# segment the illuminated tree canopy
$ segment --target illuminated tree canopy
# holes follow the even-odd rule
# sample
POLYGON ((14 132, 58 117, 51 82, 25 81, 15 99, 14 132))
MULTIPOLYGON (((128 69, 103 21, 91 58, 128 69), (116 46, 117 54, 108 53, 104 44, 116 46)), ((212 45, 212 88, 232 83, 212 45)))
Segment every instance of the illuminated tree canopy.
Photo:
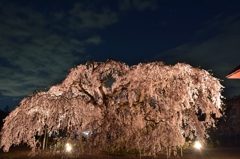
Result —
POLYGON ((51 87, 47 92, 38 92, 30 95, 22 100, 17 108, 11 112, 5 120, 1 133, 1 140, 0 147, 4 147, 4 151, 8 151, 11 145, 17 145, 22 142, 26 143, 34 150, 36 146, 35 135, 43 133, 44 125, 48 126, 48 131, 57 131, 60 129, 66 129, 70 131, 72 126, 78 127, 79 131, 86 131, 90 132, 87 141, 90 147, 101 149, 130 149, 145 150, 151 154, 165 150, 170 147, 174 150, 183 145, 187 139, 192 139, 197 138, 201 141, 208 137, 207 133, 207 129, 215 126, 216 118, 222 117, 221 110, 222 99, 221 92, 223 87, 217 78, 213 77, 210 73, 202 69, 194 68, 187 64, 179 63, 173 66, 168 66, 161 62, 141 63, 130 67, 123 63, 112 60, 108 60, 105 62, 88 62, 84 65, 80 65, 71 69, 70 73, 62 83, 51 87))

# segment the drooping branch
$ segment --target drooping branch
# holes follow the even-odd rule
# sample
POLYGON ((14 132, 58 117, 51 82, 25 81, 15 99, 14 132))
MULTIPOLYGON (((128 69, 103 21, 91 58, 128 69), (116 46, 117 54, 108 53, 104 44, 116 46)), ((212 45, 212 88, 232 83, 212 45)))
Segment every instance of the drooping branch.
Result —
POLYGON ((79 130, 91 132, 87 140, 88 147, 92 147, 104 150, 112 146, 111 149, 120 149, 124 148, 139 149, 146 149, 153 154, 158 151, 162 151, 170 147, 175 148, 184 144, 186 138, 192 139, 197 137, 203 139, 207 136, 207 129, 215 125, 215 121, 216 117, 221 117, 221 92, 223 88, 218 79, 214 78, 207 71, 191 67, 190 65, 179 63, 173 66, 164 65, 162 62, 142 63, 130 67, 123 63, 112 60, 104 62, 88 62, 84 65, 80 65, 75 68, 71 69, 70 73, 62 83, 51 87, 47 92, 36 92, 32 95, 23 99, 18 107, 6 118, 1 134, 1 140, 0 147, 4 147, 4 151, 8 151, 9 147, 14 144, 26 143, 34 149, 36 145, 35 140, 33 137, 37 133, 42 134, 46 124, 50 127, 48 131, 57 130, 60 128, 70 128, 73 126, 78 126, 79 130), (203 120, 199 121, 199 110, 206 116, 203 120), (214 119, 211 114, 216 114, 214 119))

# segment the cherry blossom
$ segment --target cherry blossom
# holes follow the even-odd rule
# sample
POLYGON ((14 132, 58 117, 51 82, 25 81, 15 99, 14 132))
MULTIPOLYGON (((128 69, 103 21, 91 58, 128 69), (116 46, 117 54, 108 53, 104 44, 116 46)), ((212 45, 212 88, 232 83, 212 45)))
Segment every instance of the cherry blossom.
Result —
POLYGON ((43 134, 45 125, 49 131, 59 131, 59 129, 65 129, 70 132, 73 127, 78 127, 81 132, 88 132, 87 140, 88 146, 96 149, 112 151, 116 149, 122 149, 129 150, 133 149, 147 152, 152 155, 160 151, 165 151, 169 149, 174 152, 185 143, 186 139, 195 140, 193 139, 203 140, 208 137, 207 130, 215 125, 216 119, 222 116, 221 109, 222 103, 221 98, 221 94, 223 87, 218 79, 212 76, 208 71, 198 68, 194 68, 187 64, 182 63, 178 63, 172 66, 166 65, 162 62, 140 63, 131 67, 123 63, 112 60, 108 60, 105 62, 88 62, 84 65, 80 65, 71 69, 69 74, 63 82, 51 87, 47 92, 38 92, 30 95, 22 100, 17 108, 12 111, 6 119, 1 132, 1 140, 0 147, 4 147, 4 151, 8 151, 11 145, 17 145, 21 143, 27 143, 34 151, 36 147, 36 142, 34 136, 37 134, 43 134))

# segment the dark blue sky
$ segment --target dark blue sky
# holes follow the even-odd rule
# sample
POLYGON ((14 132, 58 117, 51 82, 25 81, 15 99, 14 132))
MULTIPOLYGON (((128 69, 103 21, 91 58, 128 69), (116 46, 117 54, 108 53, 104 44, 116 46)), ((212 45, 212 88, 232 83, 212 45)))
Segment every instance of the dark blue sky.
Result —
POLYGON ((240 1, 236 0, 90 0, 69 1, 61 0, 57 1, 17 0, 1 0, 0 5, 0 100, 0 109, 8 105, 11 109, 18 105, 21 99, 32 93, 35 89, 46 90, 51 86, 61 82, 67 75, 69 69, 80 64, 84 64, 88 61, 105 61, 109 58, 127 63, 129 65, 137 64, 141 62, 162 61, 168 64, 175 64, 178 62, 184 62, 196 67, 200 67, 208 70, 212 70, 214 76, 223 80, 222 84, 225 86, 223 95, 228 97, 236 95, 240 95, 240 80, 229 80, 224 77, 240 64, 240 1))

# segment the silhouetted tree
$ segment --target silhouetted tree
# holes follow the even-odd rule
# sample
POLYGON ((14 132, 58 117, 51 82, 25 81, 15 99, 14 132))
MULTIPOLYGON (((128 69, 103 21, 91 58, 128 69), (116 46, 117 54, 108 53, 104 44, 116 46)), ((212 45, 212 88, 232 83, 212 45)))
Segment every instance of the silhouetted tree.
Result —
POLYGON ((7 104, 4 109, 5 112, 8 113, 9 113, 9 106, 7 104))
MULTIPOLYGON (((226 107, 226 112, 225 110, 226 116, 222 120, 221 119, 218 125, 218 131, 217 129, 218 135, 220 135, 218 140, 221 140, 222 144, 222 145, 227 144, 232 144, 230 145, 236 144, 236 141, 240 141, 236 139, 240 139, 240 96, 236 96, 229 99, 227 99, 225 103, 226 107)), ((239 142, 238 145, 240 144, 239 142)))
POLYGON ((4 112, 1 108, 0 111, 0 128, 2 128, 3 124, 3 119, 6 118, 6 117, 9 113, 9 111, 5 111, 4 109, 4 112))

